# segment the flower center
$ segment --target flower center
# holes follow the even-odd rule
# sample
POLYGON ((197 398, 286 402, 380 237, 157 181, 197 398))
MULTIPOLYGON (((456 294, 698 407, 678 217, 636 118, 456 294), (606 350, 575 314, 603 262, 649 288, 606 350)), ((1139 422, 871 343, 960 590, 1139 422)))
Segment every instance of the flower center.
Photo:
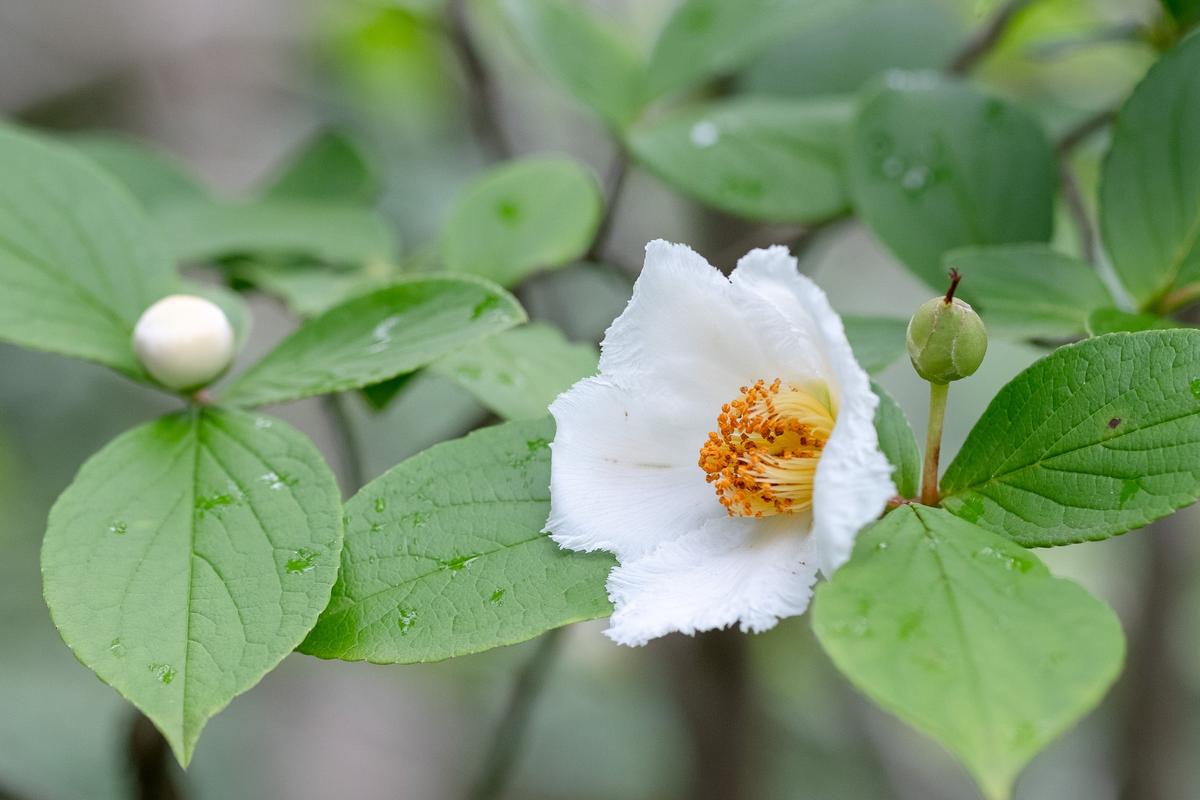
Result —
POLYGON ((760 379, 751 387, 741 387, 739 397, 722 406, 717 422, 718 430, 711 432, 701 449, 698 464, 706 472, 706 481, 713 484, 719 501, 730 515, 760 517, 765 515, 795 513, 811 508, 815 473, 823 448, 833 429, 834 419, 829 408, 806 390, 774 380, 770 385, 760 379))

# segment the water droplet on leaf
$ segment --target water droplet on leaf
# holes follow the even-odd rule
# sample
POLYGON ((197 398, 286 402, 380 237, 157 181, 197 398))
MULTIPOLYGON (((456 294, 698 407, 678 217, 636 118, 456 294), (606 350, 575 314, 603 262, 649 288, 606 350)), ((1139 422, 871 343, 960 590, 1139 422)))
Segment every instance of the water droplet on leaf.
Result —
POLYGON ((720 131, 716 124, 709 120, 701 120, 692 126, 689 133, 689 138, 692 144, 698 148, 706 148, 714 145, 720 140, 720 131))
POLYGON ((165 685, 169 684, 173 681, 176 674, 176 670, 173 666, 163 663, 153 663, 148 666, 151 672, 159 682, 165 685))
POLYGON ((296 551, 294 556, 286 562, 285 567, 286 571, 291 574, 300 574, 309 572, 315 568, 318 552, 307 548, 301 548, 296 551))

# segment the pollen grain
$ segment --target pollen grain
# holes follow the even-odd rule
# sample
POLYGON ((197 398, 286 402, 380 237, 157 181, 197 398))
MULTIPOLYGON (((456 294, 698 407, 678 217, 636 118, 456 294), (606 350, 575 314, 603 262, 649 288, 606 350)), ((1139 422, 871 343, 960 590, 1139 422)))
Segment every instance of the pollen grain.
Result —
POLYGON ((700 451, 698 463, 730 516, 762 517, 768 515, 797 513, 811 508, 816 468, 834 425, 834 417, 828 407, 809 392, 777 379, 769 384, 760 379, 754 385, 741 387, 739 397, 722 406, 717 419, 717 430, 710 432, 700 451))

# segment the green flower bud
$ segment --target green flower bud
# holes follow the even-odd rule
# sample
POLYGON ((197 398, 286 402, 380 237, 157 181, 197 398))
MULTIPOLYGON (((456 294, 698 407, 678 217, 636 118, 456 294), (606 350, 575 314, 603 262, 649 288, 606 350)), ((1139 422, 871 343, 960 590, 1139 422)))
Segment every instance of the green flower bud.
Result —
POLYGON ((907 349, 914 368, 920 376, 931 383, 944 384, 967 377, 974 373, 983 361, 987 348, 987 333, 983 322, 969 304, 953 297, 960 278, 957 271, 951 271, 952 283, 950 289, 944 297, 936 297, 923 304, 912 317, 907 330, 907 349))

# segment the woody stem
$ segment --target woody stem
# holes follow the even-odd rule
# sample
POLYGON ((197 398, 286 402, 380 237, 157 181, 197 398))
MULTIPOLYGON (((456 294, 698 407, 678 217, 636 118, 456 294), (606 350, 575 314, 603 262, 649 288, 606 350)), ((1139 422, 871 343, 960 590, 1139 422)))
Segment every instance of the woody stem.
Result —
POLYGON ((922 486, 920 500, 922 504, 933 506, 939 502, 940 498, 938 483, 939 460, 945 413, 950 384, 930 383, 930 408, 925 450, 922 486))

